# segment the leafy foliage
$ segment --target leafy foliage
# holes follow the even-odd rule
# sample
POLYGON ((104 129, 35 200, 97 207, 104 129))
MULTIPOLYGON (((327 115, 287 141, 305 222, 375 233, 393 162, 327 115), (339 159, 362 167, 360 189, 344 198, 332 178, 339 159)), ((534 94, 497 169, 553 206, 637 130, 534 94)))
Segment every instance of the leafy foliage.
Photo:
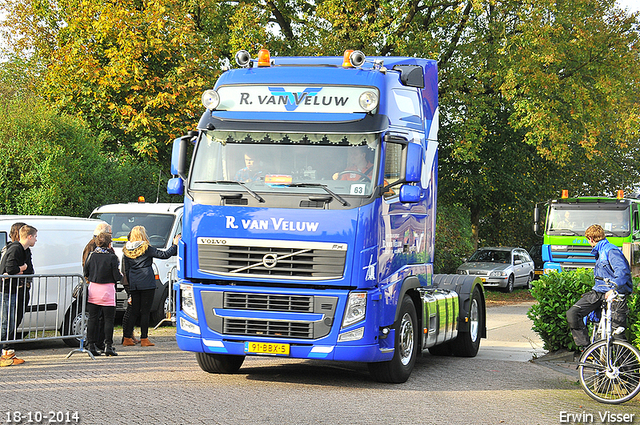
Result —
POLYGON ((471 224, 468 210, 463 206, 459 204, 447 205, 445 203, 439 202, 437 210, 436 239, 435 243, 436 247, 434 263, 435 273, 454 273, 459 265, 463 263, 463 258, 469 256, 473 251, 473 244, 471 238, 471 224))
MULTIPOLYGON (((5 18, 3 29, 9 41, 11 66, 22 70, 14 81, 43 97, 44 101, 87 123, 104 149, 118 158, 123 151, 152 165, 167 161, 170 140, 193 128, 200 112, 199 97, 203 89, 210 88, 223 65, 231 64, 234 51, 247 48, 253 55, 264 46, 276 55, 340 55, 347 48, 363 50, 367 55, 405 55, 437 59, 440 72, 440 204, 460 204, 469 212, 474 244, 530 246, 536 241, 531 229, 532 204, 557 197, 561 189, 568 189, 573 196, 611 193, 615 189, 630 190, 639 179, 640 75, 638 48, 638 18, 619 9, 613 0, 581 0, 558 2, 551 0, 515 0, 425 2, 418 0, 250 0, 235 2, 223 0, 120 0, 116 2, 75 0, 0 0, 5 18)), ((16 92, 10 81, 1 90, 11 96, 16 92)))
POLYGON ((47 108, 36 98, 21 98, 0 104, 0 146, 3 154, 0 158, 0 214, 60 215, 87 216, 97 206, 108 202, 129 201, 136 199, 139 194, 154 199, 158 170, 143 164, 126 154, 119 156, 103 154, 100 150, 100 142, 93 137, 84 123, 77 119, 47 108))
MULTIPOLYGON (((577 350, 566 319, 566 312, 583 294, 592 289, 594 280, 592 269, 579 269, 574 271, 544 275, 538 280, 533 282, 531 293, 538 303, 532 306, 527 315, 533 322, 533 330, 539 334, 544 343, 544 348, 550 351, 554 351, 565 348, 571 350, 577 350)), ((636 346, 640 346, 640 314, 638 302, 638 292, 637 289, 628 300, 629 310, 627 332, 628 339, 633 342, 636 346)), ((635 280, 635 287, 639 280, 635 280)))

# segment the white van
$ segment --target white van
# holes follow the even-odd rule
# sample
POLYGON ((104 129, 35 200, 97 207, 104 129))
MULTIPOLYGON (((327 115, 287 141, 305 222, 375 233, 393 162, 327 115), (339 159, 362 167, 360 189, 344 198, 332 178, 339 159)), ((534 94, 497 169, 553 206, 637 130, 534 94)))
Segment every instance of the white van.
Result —
MULTIPOLYGON (((85 246, 92 239, 95 228, 102 221, 94 219, 54 216, 0 215, 0 249, 11 241, 9 234, 11 226, 17 222, 23 222, 36 228, 38 232, 36 245, 31 248, 35 274, 58 275, 78 274, 79 279, 53 279, 39 280, 31 286, 30 301, 19 329, 25 331, 37 324, 38 330, 50 330, 59 329, 62 335, 75 333, 80 323, 76 301, 72 295, 74 286, 82 279, 82 254, 85 246)), ((77 345, 77 340, 64 340, 70 345, 77 345)))
MULTIPOLYGON (((91 213, 90 217, 104 221, 112 226, 112 246, 122 262, 122 250, 127 240, 127 236, 133 227, 140 225, 145 227, 151 245, 160 249, 166 249, 170 247, 175 236, 182 233, 182 226, 183 204, 137 202, 139 203, 108 204, 97 208, 91 213)), ((177 264, 177 255, 164 260, 154 259, 153 265, 156 278, 156 291, 151 309, 151 322, 152 326, 164 319, 171 309, 169 294, 170 287, 169 282, 177 264)), ((127 296, 123 286, 119 284, 116 295, 117 311, 123 312, 126 308, 127 296)))

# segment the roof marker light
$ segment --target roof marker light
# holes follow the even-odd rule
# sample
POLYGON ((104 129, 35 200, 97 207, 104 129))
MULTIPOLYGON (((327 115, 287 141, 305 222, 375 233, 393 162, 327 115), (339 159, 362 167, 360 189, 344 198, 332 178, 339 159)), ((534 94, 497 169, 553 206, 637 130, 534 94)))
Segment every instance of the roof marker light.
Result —
POLYGON ((568 197, 568 190, 564 189, 566 190, 562 190, 562 193, 561 198, 563 199, 567 199, 568 197))
POLYGON ((258 54, 258 67, 270 67, 271 65, 270 54, 269 50, 265 49, 261 49, 258 54))
POLYGON ((345 50, 343 58, 343 62, 342 66, 346 68, 352 68, 353 66, 350 61, 349 59, 351 54, 353 53, 353 50, 345 50))
POLYGON ((619 200, 624 198, 624 190, 618 190, 617 193, 617 199, 619 199, 619 200))

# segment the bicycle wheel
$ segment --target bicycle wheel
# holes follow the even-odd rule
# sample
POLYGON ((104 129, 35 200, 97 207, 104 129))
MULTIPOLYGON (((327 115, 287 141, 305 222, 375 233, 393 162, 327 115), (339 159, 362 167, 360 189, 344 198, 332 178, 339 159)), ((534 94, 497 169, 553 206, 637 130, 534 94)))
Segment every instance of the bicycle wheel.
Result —
POLYGON ((581 384, 585 392, 598 402, 609 404, 619 404, 632 399, 640 392, 640 352, 634 347, 625 341, 613 341, 611 345, 610 359, 612 368, 608 369, 606 358, 607 345, 605 340, 601 340, 588 347, 582 355, 578 366, 581 384))

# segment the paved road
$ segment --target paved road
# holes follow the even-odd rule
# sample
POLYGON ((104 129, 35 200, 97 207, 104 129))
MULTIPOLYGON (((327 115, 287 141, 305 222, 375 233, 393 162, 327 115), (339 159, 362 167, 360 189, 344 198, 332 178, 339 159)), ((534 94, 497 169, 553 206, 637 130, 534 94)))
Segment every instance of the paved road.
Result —
POLYGON ((24 365, 0 369, 0 422, 6 423, 6 412, 62 412, 78 412, 82 424, 374 424, 382 423, 429 424, 560 424, 562 412, 577 414, 585 412, 594 416, 592 423, 602 423, 598 415, 607 411, 619 413, 640 412, 640 402, 638 398, 622 406, 605 406, 590 400, 580 389, 571 373, 527 361, 538 349, 536 337, 527 332, 526 305, 488 308, 489 340, 484 341, 478 358, 433 357, 427 354, 418 359, 415 370, 407 383, 398 385, 379 384, 370 379, 365 365, 360 364, 273 358, 247 358, 240 372, 234 375, 215 375, 202 372, 197 365, 194 354, 179 351, 172 337, 151 337, 158 343, 154 348, 118 347, 119 357, 90 360, 86 354, 79 353, 64 359, 70 349, 58 342, 23 345, 20 352, 27 361, 24 365))

